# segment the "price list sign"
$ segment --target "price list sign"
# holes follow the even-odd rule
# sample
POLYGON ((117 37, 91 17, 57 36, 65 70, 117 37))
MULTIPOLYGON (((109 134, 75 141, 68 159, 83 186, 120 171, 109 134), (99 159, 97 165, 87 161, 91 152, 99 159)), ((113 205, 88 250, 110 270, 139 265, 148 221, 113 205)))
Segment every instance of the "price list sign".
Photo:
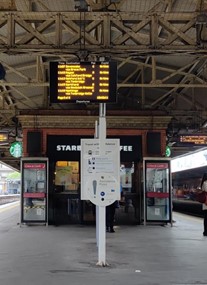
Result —
POLYGON ((117 66, 115 62, 76 62, 72 63, 62 62, 50 62, 50 103, 68 103, 73 102, 79 103, 102 102, 106 102, 116 103, 117 78, 117 66))

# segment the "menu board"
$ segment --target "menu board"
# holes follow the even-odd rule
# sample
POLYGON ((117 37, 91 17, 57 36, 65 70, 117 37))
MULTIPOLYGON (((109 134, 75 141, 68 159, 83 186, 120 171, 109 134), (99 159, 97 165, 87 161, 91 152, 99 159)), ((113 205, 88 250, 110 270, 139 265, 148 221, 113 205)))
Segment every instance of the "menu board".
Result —
POLYGON ((71 102, 79 103, 102 102, 107 102, 116 103, 117 76, 117 66, 116 62, 73 62, 69 63, 65 62, 50 62, 50 103, 67 103, 71 102))

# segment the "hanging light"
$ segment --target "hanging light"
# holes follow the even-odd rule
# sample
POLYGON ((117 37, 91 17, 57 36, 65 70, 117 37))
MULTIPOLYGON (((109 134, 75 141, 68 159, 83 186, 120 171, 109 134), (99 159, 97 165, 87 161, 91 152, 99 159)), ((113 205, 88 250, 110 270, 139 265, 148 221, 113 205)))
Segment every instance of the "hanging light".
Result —
POLYGON ((202 13, 198 15, 196 19, 196 25, 203 25, 207 24, 207 14, 206 13, 202 13))
POLYGON ((79 11, 88 11, 88 5, 86 1, 87 0, 76 0, 74 1, 78 3, 75 5, 75 9, 77 9, 79 11))
POLYGON ((197 40, 197 44, 199 45, 203 45, 202 44, 207 42, 207 14, 205 13, 201 13, 197 16, 196 23, 197 40))

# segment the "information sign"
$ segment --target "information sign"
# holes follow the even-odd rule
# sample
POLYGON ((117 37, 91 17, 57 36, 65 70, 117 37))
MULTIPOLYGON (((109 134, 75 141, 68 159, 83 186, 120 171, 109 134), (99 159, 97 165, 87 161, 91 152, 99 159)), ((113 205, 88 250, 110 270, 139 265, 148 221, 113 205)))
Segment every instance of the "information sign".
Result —
POLYGON ((120 199, 120 144, 119 139, 106 139, 103 144, 103 150, 100 149, 99 139, 82 139, 81 142, 81 200, 91 200, 94 204, 99 205, 105 206, 109 205, 114 201, 120 199))
POLYGON ((109 174, 97 174, 93 177, 88 177, 87 181, 86 182, 86 186, 84 191, 87 191, 86 196, 87 194, 88 200, 89 200, 94 204, 100 206, 106 206, 111 204, 116 200, 120 199, 120 192, 119 188, 120 188, 118 181, 112 176, 109 174))

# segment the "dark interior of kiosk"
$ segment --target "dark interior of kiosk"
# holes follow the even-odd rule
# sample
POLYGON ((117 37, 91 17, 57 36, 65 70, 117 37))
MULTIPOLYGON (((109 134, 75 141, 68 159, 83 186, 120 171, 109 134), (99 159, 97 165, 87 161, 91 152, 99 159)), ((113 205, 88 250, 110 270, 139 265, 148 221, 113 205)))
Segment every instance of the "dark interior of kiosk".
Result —
MULTIPOLYGON (((85 224, 94 224, 96 217, 96 206, 89 201, 80 201, 80 165, 79 161, 56 161, 51 165, 53 174, 51 178, 51 187, 49 187, 49 223, 56 225, 76 223, 85 224)), ((138 173, 138 163, 130 162, 123 162, 120 166, 120 186, 121 198, 117 204, 115 220, 116 224, 140 224, 140 195, 138 189, 138 182, 136 178, 135 172, 138 173)))

